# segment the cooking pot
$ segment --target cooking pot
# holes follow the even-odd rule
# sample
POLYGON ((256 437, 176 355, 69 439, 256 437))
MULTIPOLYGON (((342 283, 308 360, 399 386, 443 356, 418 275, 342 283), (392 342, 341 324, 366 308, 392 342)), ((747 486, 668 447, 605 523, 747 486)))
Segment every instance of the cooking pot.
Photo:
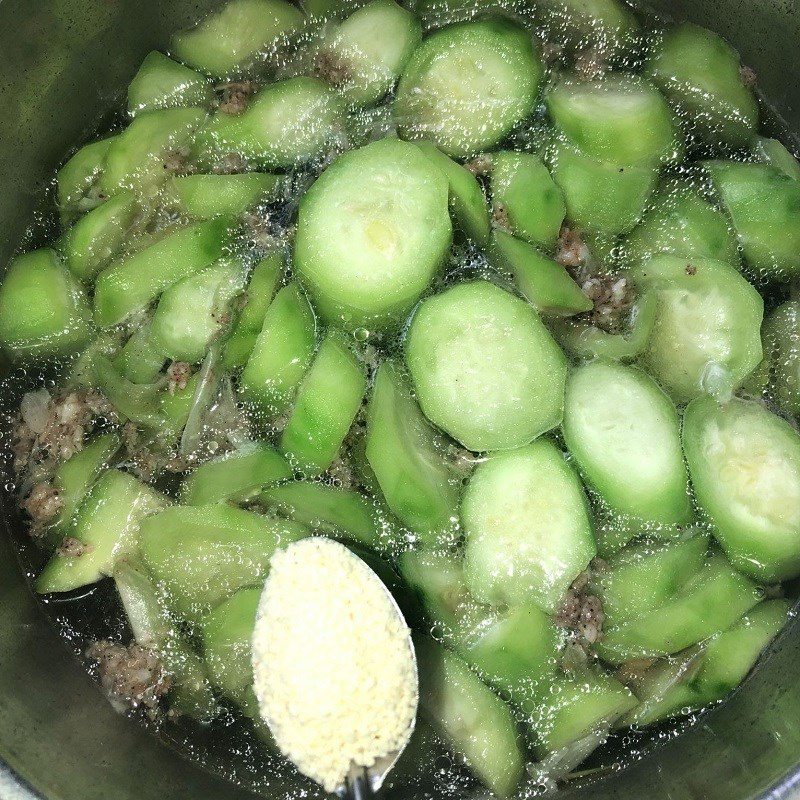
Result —
MULTIPOLYGON (((61 638, 27 586, 14 540, 24 536, 12 498, 6 495, 0 537, 0 799, 5 800, 179 800, 240 800, 254 795, 180 757, 137 724, 115 713, 61 638)), ((25 242, 26 227, 42 203, 55 170, 72 145, 88 138, 121 104, 125 89, 144 55, 151 49, 165 49, 170 32, 195 20, 215 4, 209 0, 0 0, 0 265, 25 242)), ((687 733, 655 743, 646 756, 583 787, 564 790, 560 799, 645 800, 649 798, 729 800, 800 797, 800 623, 796 617, 767 654, 756 673, 724 704, 705 713, 687 733)), ((658 10, 708 26, 728 38, 757 72, 765 99, 790 130, 800 130, 800 5, 794 0, 667 0, 655 3, 658 10)), ((263 793, 273 800, 291 796, 292 786, 277 779, 263 793)))

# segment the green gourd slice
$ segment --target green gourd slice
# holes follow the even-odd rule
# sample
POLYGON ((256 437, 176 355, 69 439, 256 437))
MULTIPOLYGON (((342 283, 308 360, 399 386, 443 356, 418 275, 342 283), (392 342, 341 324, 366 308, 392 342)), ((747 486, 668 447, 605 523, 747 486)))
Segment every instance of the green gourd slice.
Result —
POLYGON ((151 335, 154 342, 166 356, 176 361, 197 363, 202 360, 210 344, 225 326, 226 320, 230 315, 229 304, 242 290, 244 279, 242 265, 236 260, 224 260, 200 272, 189 276, 171 286, 162 294, 151 322, 151 335))
POLYGON ((241 375, 240 388, 245 398, 259 408, 274 415, 282 413, 288 408, 313 356, 316 338, 316 323, 314 314, 303 292, 296 283, 290 283, 276 294, 265 315, 263 326, 241 375))
POLYGON ((101 272, 96 281, 94 298, 95 320, 99 327, 108 328, 120 323, 136 312, 144 308, 170 286, 182 279, 201 271, 220 258, 227 241, 230 222, 227 218, 219 218, 194 224, 171 233, 139 251, 115 260, 101 272))
POLYGON ((460 658, 428 638, 416 637, 415 644, 420 671, 420 711, 442 734, 454 750, 465 758, 471 770, 499 797, 506 798, 513 796, 522 777, 524 757, 519 745, 517 727, 510 708, 485 685, 460 658))
POLYGON ((241 588, 263 582, 272 556, 279 547, 310 535, 305 527, 289 521, 269 518, 221 503, 204 506, 175 506, 148 518, 141 527, 140 540, 141 555, 149 570, 162 586, 172 610, 190 622, 197 623, 210 611, 241 588))
POLYGON ((341 102, 333 90, 320 80, 312 77, 300 76, 270 84, 256 94, 241 114, 231 115, 218 111, 194 137, 193 156, 202 169, 212 168, 226 156, 233 154, 243 158, 252 167, 260 169, 288 169, 321 157, 340 134, 344 123, 344 112, 341 102))
POLYGON ((151 111, 140 114, 112 141, 107 151, 103 169, 99 177, 98 185, 103 194, 110 195, 125 189, 130 189, 145 196, 153 195, 169 174, 164 168, 164 161, 169 155, 188 146, 194 133, 206 120, 206 111, 195 108, 176 108, 151 111))
POLYGON ((549 327, 555 339, 566 352, 576 358, 586 360, 601 358, 625 362, 636 360, 647 348, 655 323, 658 306, 658 298, 655 291, 646 290, 637 299, 630 312, 627 330, 620 333, 611 333, 603 330, 584 319, 554 319, 549 321, 549 327))
POLYGON ((118 253, 130 235, 131 230, 141 214, 141 208, 133 192, 125 190, 109 198, 79 219, 75 224, 64 236, 61 247, 65 263, 75 277, 85 283, 92 281, 110 259, 118 253))
POLYGON ((565 358, 531 305, 485 280, 457 285, 423 301, 414 315, 405 342, 405 356, 421 408, 427 417, 470 450, 483 451, 514 448, 525 444, 559 424, 562 415, 566 368, 565 358))
POLYGON ((772 165, 717 161, 704 163, 723 205, 729 214, 741 245, 746 262, 760 280, 784 282, 800 275, 800 181, 787 176, 772 165))
POLYGON ((16 257, 10 264, 0 287, 0 344, 13 359, 24 360, 66 355, 79 350, 89 342, 93 333, 86 295, 75 279, 66 269, 52 249, 40 249, 16 257))
POLYGON ((134 383, 151 383, 157 380, 166 360, 166 356, 159 342, 154 339, 151 333, 151 326, 149 322, 135 330, 113 361, 114 366, 124 378, 134 383))
POLYGON ((771 375, 771 387, 775 401, 784 412, 800 419, 800 300, 790 300, 773 310, 767 318, 762 328, 762 338, 765 355, 771 375))
POLYGON ((687 407, 684 419, 683 440, 693 486, 698 503, 714 525, 714 534, 736 567, 746 574, 768 583, 788 579, 800 574, 800 435, 786 422, 759 404, 736 400, 720 406, 710 398, 699 398, 687 407))
POLYGON ((754 154, 760 162, 773 166, 786 176, 796 180, 800 180, 800 164, 792 153, 779 140, 758 136, 751 144, 754 154))
POLYGON ((501 271, 512 275, 517 289, 536 309, 543 317, 563 317, 590 311, 594 304, 583 292, 563 266, 540 252, 529 244, 497 228, 492 232, 490 246, 487 254, 491 264, 501 271))
POLYGON ((271 446, 257 441, 221 457, 200 465, 182 481, 180 489, 181 502, 187 505, 197 506, 220 502, 245 502, 256 496, 263 487, 291 477, 292 472, 285 458, 271 446))
POLYGON ((324 339, 307 373, 299 386, 294 405, 281 438, 281 448, 293 466, 305 475, 316 475, 328 469, 336 457, 359 410, 366 391, 366 380, 363 364, 358 361, 343 334, 333 330, 324 339))
POLYGON ((547 249, 554 247, 564 220, 566 208, 561 190, 551 177, 543 161, 536 155, 512 151, 501 151, 491 156, 492 165, 491 180, 492 201, 495 213, 502 216, 515 236, 537 246, 547 249))
POLYGON ((242 588, 201 619, 199 626, 202 638, 204 660, 212 683, 224 696, 238 703, 242 702, 253 681, 253 672, 251 660, 251 641, 262 587, 242 588))
POLYGON ((313 298, 317 310, 326 320, 352 329, 360 327, 383 327, 395 323, 409 312, 432 280, 450 248, 452 228, 448 211, 448 180, 416 146, 394 139, 385 139, 340 156, 315 182, 301 201, 294 254, 295 270, 313 298))
POLYGON ((589 158, 599 161, 623 166, 644 165, 657 165, 677 159, 681 153, 683 145, 671 111, 665 99, 653 84, 637 76, 613 74, 600 79, 585 81, 570 77, 563 78, 550 89, 546 98, 549 111, 557 128, 571 144, 589 158))
POLYGON ((688 479, 681 446, 680 423, 674 404, 652 378, 640 370, 609 361, 595 361, 578 368, 572 373, 567 384, 564 418, 562 426, 565 441, 586 480, 602 498, 612 511, 638 524, 657 530, 688 522, 692 516, 688 488, 688 479))
POLYGON ((639 616, 605 628, 602 640, 595 645, 598 653, 607 663, 618 664, 633 659, 654 657, 676 653, 685 648, 702 641, 733 624, 758 603, 763 591, 747 578, 733 569, 724 555, 717 553, 711 556, 701 570, 692 578, 670 599, 659 607, 646 610, 639 616))
POLYGON ((493 147, 519 123, 533 112, 543 71, 540 57, 528 33, 508 20, 492 19, 449 26, 430 35, 413 54, 399 82, 395 106, 400 132, 404 138, 428 139, 451 157, 467 157, 493 147))
POLYGON ((106 154, 116 137, 111 136, 86 144, 74 153, 60 169, 57 174, 57 196, 62 229, 74 223, 86 209, 86 205, 92 207, 100 201, 91 201, 86 197, 96 185, 105 165, 106 154))
POLYGON ((759 116, 758 104, 751 88, 745 86, 740 73, 739 54, 723 39, 711 31, 689 22, 669 29, 656 44, 646 67, 647 72, 680 113, 690 133, 716 147, 727 145, 734 148, 744 146, 757 129, 759 116))
POLYGON ((550 613, 554 613, 571 583, 596 554, 587 501, 578 477, 553 443, 543 439, 517 450, 492 455, 473 472, 462 501, 461 518, 466 536, 465 567, 468 584, 477 599, 497 605, 515 605, 532 602, 550 613))
POLYGON ((392 0, 373 0, 344 19, 326 38, 317 55, 318 75, 330 81, 351 107, 369 106, 379 101, 394 85, 409 59, 422 40, 422 28, 417 18, 392 0))
POLYGON ((213 92, 210 84, 204 76, 155 50, 146 56, 128 88, 128 111, 131 117, 146 111, 179 107, 198 107, 209 108, 213 100, 213 92))
POLYGON ((207 219, 218 215, 238 216, 259 203, 269 199, 280 180, 278 176, 266 173, 251 172, 247 173, 226 175, 204 174, 177 176, 172 179, 170 186, 177 198, 179 209, 188 216, 197 219, 207 219))
POLYGON ((243 367, 251 355, 257 338, 263 326, 267 311, 274 297, 283 273, 284 265, 284 255, 280 250, 266 255, 253 269, 245 292, 246 304, 240 314, 232 333, 225 343, 225 352, 223 358, 223 364, 226 369, 233 369, 243 367))
POLYGON ((479 246, 486 246, 490 232, 490 215, 487 202, 480 184, 472 173, 429 142, 419 141, 417 145, 439 168, 448 180, 450 206, 456 227, 479 246))
POLYGON ((149 515, 164 507, 168 501, 162 495, 130 475, 112 469, 101 477, 81 504, 69 535, 85 546, 85 552, 76 556, 56 552, 37 579, 36 590, 41 594, 66 592, 98 581, 101 577, 111 575, 116 561, 135 552, 142 522, 149 515))
POLYGON ((670 253, 685 257, 709 258, 723 261, 737 268, 740 261, 737 238, 726 215, 703 198, 693 186, 672 180, 661 187, 640 223, 626 238, 623 244, 623 256, 628 263, 635 263, 661 253, 670 253))
POLYGON ((295 481, 265 488, 260 495, 260 500, 268 509, 273 509, 290 519, 330 535, 351 539, 374 549, 380 549, 383 531, 379 525, 375 507, 369 500, 357 492, 308 481, 295 481))
POLYGON ((301 27, 303 20, 302 12, 293 5, 283 0, 230 0, 221 9, 207 17, 195 28, 179 32, 173 37, 172 50, 176 58, 193 68, 212 76, 220 77, 238 74, 261 57, 270 54, 279 42, 301 27))
POLYGON ((552 145, 549 157, 553 179, 562 191, 566 205, 567 218, 575 226, 603 234, 616 235, 633 229, 641 219, 647 207, 658 180, 658 169, 650 164, 626 165, 615 162, 605 162, 592 158, 566 141, 557 141, 552 145))
POLYGON ((631 271, 631 277, 643 289, 653 288, 659 298, 655 324, 642 363, 678 403, 685 403, 704 392, 724 397, 738 388, 762 360, 760 329, 763 316, 763 299, 737 270, 724 262, 660 254, 631 271))
POLYGON ((459 486, 457 476, 445 461, 443 443, 422 414, 395 362, 390 360, 382 363, 377 372, 367 410, 366 456, 389 508, 401 522, 425 541, 434 542, 448 536, 457 518, 459 486))

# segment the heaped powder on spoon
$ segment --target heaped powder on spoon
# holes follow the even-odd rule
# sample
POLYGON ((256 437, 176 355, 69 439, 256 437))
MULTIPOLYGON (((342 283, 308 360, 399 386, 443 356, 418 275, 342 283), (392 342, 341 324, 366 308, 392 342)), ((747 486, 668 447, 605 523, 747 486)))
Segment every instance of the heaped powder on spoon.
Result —
POLYGON ((418 699, 416 664, 407 629, 377 576, 344 545, 318 537, 299 541, 276 553, 260 602, 253 638, 254 687, 262 716, 268 722, 280 750, 304 773, 331 791, 343 783, 352 763, 365 767, 405 746, 413 729, 418 699))

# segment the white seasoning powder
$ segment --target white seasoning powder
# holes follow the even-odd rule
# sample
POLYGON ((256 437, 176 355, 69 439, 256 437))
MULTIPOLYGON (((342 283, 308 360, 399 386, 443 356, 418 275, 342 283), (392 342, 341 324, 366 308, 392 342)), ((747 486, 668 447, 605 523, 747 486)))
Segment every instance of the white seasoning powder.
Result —
POLYGON ((407 629, 376 574, 343 545, 319 536, 294 543, 273 555, 270 573, 260 601, 252 644, 255 691, 263 718, 268 722, 280 750, 303 772, 330 792, 343 783, 352 763, 365 768, 405 746, 413 729, 418 699, 416 664, 407 629))

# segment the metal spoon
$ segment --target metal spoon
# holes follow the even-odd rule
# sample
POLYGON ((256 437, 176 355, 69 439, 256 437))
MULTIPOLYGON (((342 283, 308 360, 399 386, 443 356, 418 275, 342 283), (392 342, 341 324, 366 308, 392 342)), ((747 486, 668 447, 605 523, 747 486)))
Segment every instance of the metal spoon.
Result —
MULTIPOLYGON (((415 727, 415 719, 413 719, 402 748, 387 754, 377 760, 369 769, 352 763, 346 779, 334 792, 342 800, 366 800, 374 797, 379 792, 391 770, 393 769, 406 747, 415 727)), ((359 560, 371 576, 375 585, 380 587, 389 601, 394 614, 405 630, 409 630, 402 612, 394 597, 376 571, 362 558, 350 548, 346 548, 339 543, 329 540, 333 544, 347 550, 350 556, 359 560)), ((419 696, 419 685, 418 666, 410 630, 407 635, 408 650, 413 667, 416 695, 419 696)), ((272 725, 270 719, 265 719, 266 724, 272 729, 272 725)))

